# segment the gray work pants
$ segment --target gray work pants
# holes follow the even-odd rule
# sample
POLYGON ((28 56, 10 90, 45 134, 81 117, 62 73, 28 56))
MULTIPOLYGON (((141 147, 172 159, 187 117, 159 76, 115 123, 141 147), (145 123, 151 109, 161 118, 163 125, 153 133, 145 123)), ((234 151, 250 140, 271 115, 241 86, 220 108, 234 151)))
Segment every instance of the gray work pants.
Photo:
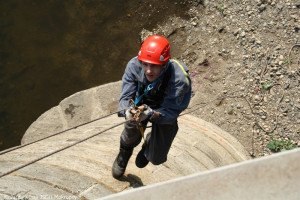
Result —
MULTIPOLYGON (((167 124, 158 124, 153 122, 151 132, 147 135, 146 140, 147 145, 145 152, 145 156, 152 164, 157 165, 164 163, 167 159, 167 155, 170 149, 172 143, 178 131, 177 119, 167 124)), ((141 142, 142 136, 139 129, 135 123, 131 122, 127 122, 123 131, 121 135, 121 145, 128 147, 135 147, 141 142)), ((148 122, 143 120, 142 124, 144 129, 146 128, 148 122)), ((145 133, 146 135, 146 130, 145 133)))

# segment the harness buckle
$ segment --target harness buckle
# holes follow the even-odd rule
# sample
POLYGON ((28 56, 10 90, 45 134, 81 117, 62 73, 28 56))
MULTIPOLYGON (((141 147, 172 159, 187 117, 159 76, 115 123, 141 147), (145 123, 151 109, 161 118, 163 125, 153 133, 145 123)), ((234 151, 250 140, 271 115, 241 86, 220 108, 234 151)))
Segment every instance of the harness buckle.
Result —
POLYGON ((147 87, 147 91, 149 91, 153 89, 153 85, 151 84, 150 83, 147 87))

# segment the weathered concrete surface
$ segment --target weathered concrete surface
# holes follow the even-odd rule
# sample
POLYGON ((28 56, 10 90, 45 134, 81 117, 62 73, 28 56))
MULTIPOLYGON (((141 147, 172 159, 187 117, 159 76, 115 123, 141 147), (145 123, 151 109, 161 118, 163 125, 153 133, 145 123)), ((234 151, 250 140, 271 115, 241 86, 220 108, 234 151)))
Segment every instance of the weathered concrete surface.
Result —
POLYGON ((76 93, 60 102, 59 105, 54 107, 40 116, 27 130, 24 135, 22 139, 22 144, 31 142, 66 129, 92 120, 109 113, 117 111, 117 106, 121 89, 122 81, 106 84, 76 93))
POLYGON ((108 196, 100 199, 107 200, 111 199, 128 200, 138 200, 174 199, 187 199, 191 200, 195 199, 216 200, 252 200, 256 199, 269 200, 300 200, 300 170, 299 166, 300 154, 300 149, 297 149, 249 161, 242 162, 195 174, 160 183, 131 190, 108 196))
MULTIPOLYGON (((135 150, 129 162, 125 175, 121 181, 115 180, 111 175, 111 166, 118 152, 120 132, 124 129, 122 125, 108 131, 82 143, 53 155, 38 162, 15 172, 0 179, 0 198, 22 197, 43 198, 70 198, 77 199, 81 198, 94 199, 145 185, 161 182, 226 165, 247 160, 249 158, 248 154, 236 139, 216 126, 190 115, 184 115, 178 118, 179 126, 179 132, 170 151, 167 163, 157 166, 150 164, 144 169, 137 168, 134 163, 137 152, 141 149, 141 144, 135 150)), ((111 111, 115 111, 121 84, 120 81, 77 93, 64 100, 56 107, 49 110, 30 126, 23 139, 24 143, 33 141, 62 130, 96 118, 111 111)), ((23 164, 80 140, 124 121, 125 120, 114 115, 39 142, 0 156, 0 172, 4 173, 23 164)))

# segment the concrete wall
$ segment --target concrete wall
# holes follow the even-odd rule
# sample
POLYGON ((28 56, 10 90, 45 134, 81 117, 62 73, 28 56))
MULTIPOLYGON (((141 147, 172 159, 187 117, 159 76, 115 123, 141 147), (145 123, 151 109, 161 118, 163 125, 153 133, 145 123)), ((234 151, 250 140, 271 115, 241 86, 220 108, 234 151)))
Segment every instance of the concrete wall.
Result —
POLYGON ((300 200, 300 148, 266 157, 239 163, 196 174, 191 175, 165 182, 148 186, 120 193, 102 198, 107 200, 112 199, 128 200, 171 199, 184 199, 225 200, 300 200))

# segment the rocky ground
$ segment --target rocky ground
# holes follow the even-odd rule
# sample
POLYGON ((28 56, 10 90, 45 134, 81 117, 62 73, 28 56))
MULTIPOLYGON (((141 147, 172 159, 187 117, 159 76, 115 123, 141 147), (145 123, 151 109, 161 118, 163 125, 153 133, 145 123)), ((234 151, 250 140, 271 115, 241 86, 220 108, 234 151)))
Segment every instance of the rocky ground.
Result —
POLYGON ((267 145, 272 141, 278 149, 282 149, 282 143, 287 148, 300 146, 300 53, 300 39, 299 35, 300 21, 300 0, 232 0, 228 1, 216 0, 209 1, 187 1, 193 5, 189 11, 190 19, 186 20, 176 17, 172 17, 165 23, 152 30, 142 30, 141 37, 143 38, 150 34, 161 34, 170 39, 173 57, 180 59, 189 66, 193 82, 194 96, 190 108, 186 111, 207 121, 215 124, 235 136, 246 148, 253 157, 261 157, 273 153, 267 145))

